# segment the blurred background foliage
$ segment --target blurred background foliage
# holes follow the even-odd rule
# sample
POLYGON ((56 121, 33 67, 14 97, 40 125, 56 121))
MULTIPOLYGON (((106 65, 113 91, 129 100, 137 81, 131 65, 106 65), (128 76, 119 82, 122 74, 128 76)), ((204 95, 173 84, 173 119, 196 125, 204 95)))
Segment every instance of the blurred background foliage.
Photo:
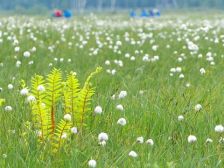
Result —
POLYGON ((0 0, 0 9, 3 10, 20 10, 24 9, 43 10, 59 8, 65 8, 82 10, 87 9, 108 10, 123 9, 127 9, 134 8, 132 9, 141 8, 148 8, 152 7, 163 8, 214 8, 224 8, 224 0, 0 0))

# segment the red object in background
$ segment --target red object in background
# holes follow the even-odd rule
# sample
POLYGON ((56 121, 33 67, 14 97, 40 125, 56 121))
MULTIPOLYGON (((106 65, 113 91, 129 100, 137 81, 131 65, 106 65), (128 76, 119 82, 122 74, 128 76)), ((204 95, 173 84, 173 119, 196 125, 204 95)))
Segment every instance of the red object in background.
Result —
POLYGON ((60 10, 55 10, 54 12, 54 16, 57 17, 62 17, 63 16, 63 12, 60 10))

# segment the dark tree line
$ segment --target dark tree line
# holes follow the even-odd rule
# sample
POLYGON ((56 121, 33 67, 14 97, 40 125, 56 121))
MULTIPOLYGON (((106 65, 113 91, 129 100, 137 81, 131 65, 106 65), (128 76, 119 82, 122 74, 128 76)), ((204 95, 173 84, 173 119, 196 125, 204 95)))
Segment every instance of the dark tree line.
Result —
POLYGON ((113 10, 117 8, 136 8, 151 7, 178 8, 199 7, 203 7, 224 8, 224 0, 0 0, 0 9, 8 10, 12 10, 18 8, 22 8, 26 9, 36 7, 42 7, 48 9, 61 8, 65 8, 90 9, 109 9, 113 10))

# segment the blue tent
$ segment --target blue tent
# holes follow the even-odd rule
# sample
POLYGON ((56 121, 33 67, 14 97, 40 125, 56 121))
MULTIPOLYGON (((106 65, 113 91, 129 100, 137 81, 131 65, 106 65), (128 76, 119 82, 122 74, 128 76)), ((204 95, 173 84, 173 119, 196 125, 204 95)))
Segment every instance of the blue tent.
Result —
POLYGON ((136 17, 136 12, 134 10, 130 12, 130 17, 136 17))
POLYGON ((68 10, 64 10, 63 13, 63 14, 65 18, 69 18, 72 17, 72 12, 68 10))
POLYGON ((144 8, 141 13, 141 17, 148 17, 149 16, 146 10, 144 8))

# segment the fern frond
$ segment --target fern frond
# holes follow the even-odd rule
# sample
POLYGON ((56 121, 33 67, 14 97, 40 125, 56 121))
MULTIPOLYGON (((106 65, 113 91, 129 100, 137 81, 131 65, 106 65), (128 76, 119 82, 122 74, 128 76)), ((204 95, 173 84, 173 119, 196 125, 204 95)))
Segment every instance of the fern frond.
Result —
POLYGON ((38 91, 38 86, 43 85, 43 87, 45 82, 43 76, 37 75, 35 75, 32 79, 31 81, 32 85, 31 91, 32 95, 36 98, 37 101, 41 101, 43 100, 45 96, 45 92, 42 92, 38 91))
POLYGON ((89 86, 90 84, 90 80, 96 75, 102 71, 102 67, 97 67, 96 70, 89 75, 84 85, 84 88, 89 86))
POLYGON ((32 112, 32 116, 34 124, 35 129, 37 129, 38 133, 39 138, 40 136, 40 141, 44 141, 48 136, 49 129, 50 123, 50 118, 49 113, 46 108, 45 103, 44 105, 43 101, 45 97, 45 92, 40 91, 38 90, 38 86, 43 85, 44 87, 44 80, 43 76, 35 75, 32 79, 32 85, 31 92, 34 97, 35 95, 36 100, 35 102, 31 102, 32 112))
MULTIPOLYGON (((74 113, 76 109, 76 104, 78 103, 77 100, 80 89, 80 85, 78 79, 77 79, 75 74, 71 72, 67 77, 66 84, 66 86, 64 88, 64 93, 63 91, 64 97, 64 112, 65 114, 69 113, 74 114, 74 113)), ((74 125, 74 121, 73 119, 73 123, 74 125)))
POLYGON ((51 125, 52 133, 54 132, 55 128, 55 117, 56 105, 58 101, 60 98, 62 90, 62 75, 60 70, 55 69, 54 68, 48 76, 47 75, 46 91, 46 95, 45 102, 47 106, 50 110, 51 116, 51 125))
POLYGON ((96 75, 100 72, 101 72, 102 68, 100 67, 98 67, 95 72, 91 73, 88 77, 85 83, 83 88, 81 90, 79 94, 77 108, 77 110, 74 116, 75 116, 76 121, 76 125, 81 128, 80 129, 81 131, 84 124, 85 126, 85 121, 88 116, 90 116, 86 114, 92 109, 90 107, 91 103, 91 99, 95 92, 94 88, 91 87, 90 80, 96 75))
POLYGON ((46 108, 44 104, 38 101, 35 101, 37 102, 32 103, 32 117, 34 125, 34 126, 37 131, 38 136, 42 142, 46 140, 48 138, 49 134, 49 129, 51 125, 50 124, 50 118, 49 113, 46 108))
POLYGON ((23 79, 21 80, 20 81, 20 87, 22 88, 26 88, 26 83, 23 79))
POLYGON ((74 115, 75 117, 77 126, 81 128, 80 129, 81 131, 84 124, 85 120, 88 116, 86 113, 88 113, 90 111, 91 99, 95 92, 93 88, 89 87, 85 87, 80 91, 78 105, 76 114, 74 115))
POLYGON ((56 153, 62 146, 71 133, 71 131, 70 130, 72 125, 71 122, 63 120, 61 120, 58 124, 55 131, 52 144, 53 152, 56 153))

